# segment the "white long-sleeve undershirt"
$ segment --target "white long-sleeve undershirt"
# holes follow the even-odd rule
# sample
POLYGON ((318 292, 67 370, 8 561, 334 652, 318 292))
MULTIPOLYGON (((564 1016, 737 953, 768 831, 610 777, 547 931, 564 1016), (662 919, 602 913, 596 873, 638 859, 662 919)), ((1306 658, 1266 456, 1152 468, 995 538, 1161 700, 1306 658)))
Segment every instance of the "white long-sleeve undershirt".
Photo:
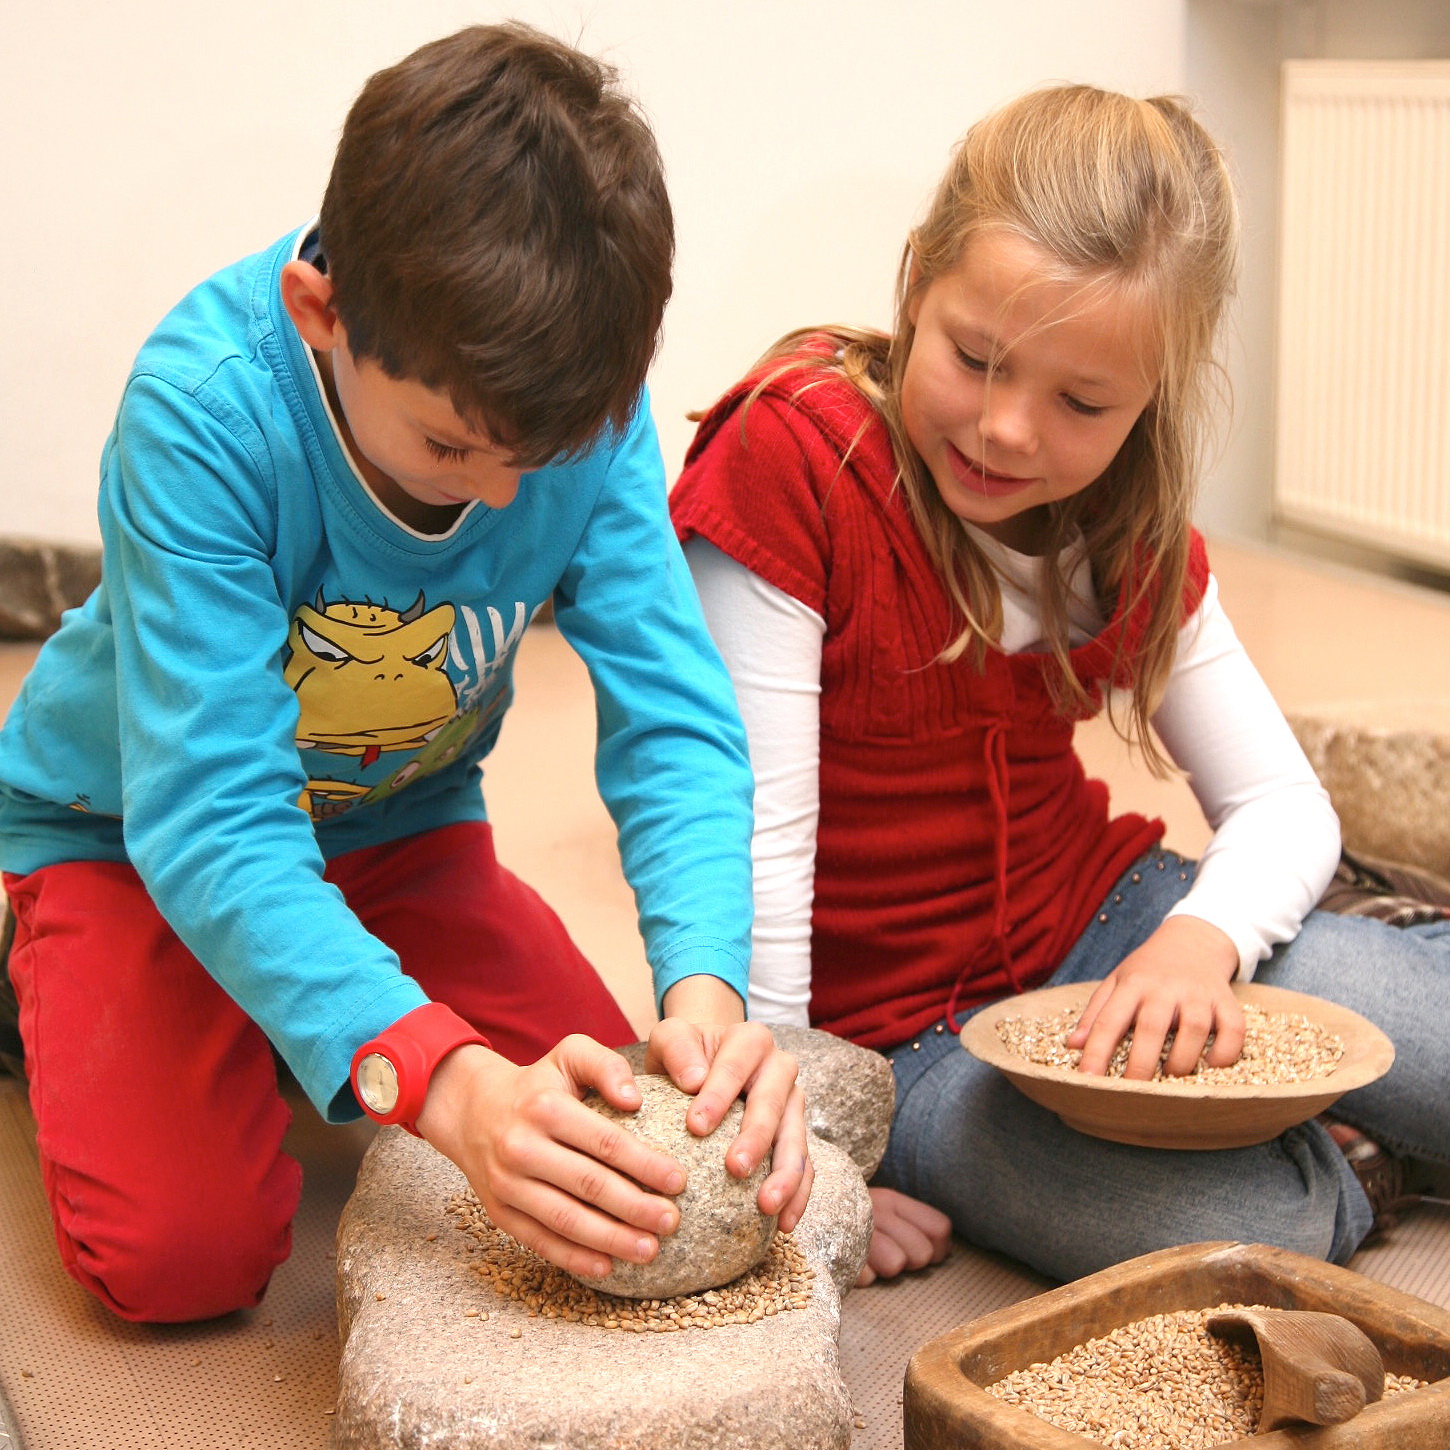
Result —
MULTIPOLYGON (((1180 633, 1174 669, 1153 724, 1169 756, 1185 773, 1214 835, 1201 858, 1193 888, 1171 912, 1204 919, 1227 933, 1239 953, 1239 980, 1247 980, 1276 944, 1292 938, 1330 880, 1339 858, 1339 826, 1328 798, 1220 605, 1216 580, 1210 577, 1202 604, 1180 633)), ((698 536, 685 549, 709 626, 734 682, 756 779, 753 854, 755 913, 748 1015, 769 1022, 807 1025, 811 978, 811 924, 819 798, 820 676, 824 619, 698 536)), ((1036 586, 1043 561, 1011 551, 973 530, 1002 578, 1004 648, 1009 654, 1042 648, 1036 586)), ((1101 630, 1085 558, 1069 562, 1071 643, 1082 643, 1101 630)))

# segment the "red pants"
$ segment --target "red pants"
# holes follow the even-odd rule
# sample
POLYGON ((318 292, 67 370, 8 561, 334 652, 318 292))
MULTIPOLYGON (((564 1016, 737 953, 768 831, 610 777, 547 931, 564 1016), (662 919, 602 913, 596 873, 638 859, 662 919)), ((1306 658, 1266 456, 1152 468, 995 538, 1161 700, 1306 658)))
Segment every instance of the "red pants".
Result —
MULTIPOLYGON (((134 1321, 171 1322, 206 1318, 259 1303, 275 1267, 287 1257, 301 1185, 301 1167, 280 1148, 292 1114, 279 1094, 268 1040, 177 939, 129 865, 71 861, 3 880, 18 921, 9 970, 16 991, 43 1178, 66 1271, 122 1317, 134 1321)), ((534 891, 497 863, 488 825, 461 824, 339 857, 326 872, 368 929, 392 948, 431 999, 447 1002, 515 1062, 532 1062, 572 1031, 584 1032, 613 1047, 634 1040, 635 1033, 558 918, 534 891)))

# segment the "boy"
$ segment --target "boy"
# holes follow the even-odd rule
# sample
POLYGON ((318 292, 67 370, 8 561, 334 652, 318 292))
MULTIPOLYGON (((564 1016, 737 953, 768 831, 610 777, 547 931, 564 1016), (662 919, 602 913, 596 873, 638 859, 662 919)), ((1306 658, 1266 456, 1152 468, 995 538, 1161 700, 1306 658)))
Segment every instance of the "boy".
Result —
POLYGON ((589 1085, 626 1110, 640 1100, 617 1046, 634 1034, 552 911, 496 862, 476 775, 510 701, 512 654, 531 615, 552 596, 559 626, 587 662, 599 702, 598 782, 616 821, 665 1020, 651 1034, 650 1061, 696 1095, 690 1126, 708 1132, 743 1088, 747 1118, 729 1158, 742 1175, 775 1148, 760 1207, 793 1224, 810 1189, 795 1064, 742 1016, 750 921, 750 779, 738 717, 668 525, 661 463, 642 389, 670 286, 672 224, 654 140, 606 69, 532 29, 508 25, 465 29, 372 78, 349 113, 318 223, 217 275, 185 298, 141 349, 102 460, 103 584, 45 646, 0 736, 0 865, 17 923, 10 959, 45 1184, 66 1269, 122 1317, 193 1320, 257 1303, 288 1246, 301 1175, 279 1146, 290 1116, 277 1091, 269 1037, 329 1120, 371 1115, 415 1130, 460 1165, 498 1225, 571 1271, 605 1273, 611 1255, 644 1262, 677 1223, 678 1164, 610 1127, 577 1101, 589 1085))

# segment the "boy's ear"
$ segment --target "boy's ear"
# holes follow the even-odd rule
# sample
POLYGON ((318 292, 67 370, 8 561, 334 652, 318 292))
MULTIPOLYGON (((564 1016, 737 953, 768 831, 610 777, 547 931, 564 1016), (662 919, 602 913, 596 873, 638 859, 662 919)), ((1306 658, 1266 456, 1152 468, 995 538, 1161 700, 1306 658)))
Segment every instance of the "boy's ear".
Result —
POLYGON ((281 274, 281 294, 284 307, 305 343, 317 351, 332 351, 343 339, 341 324, 332 305, 333 285, 329 278, 309 262, 294 259, 285 265, 281 274))

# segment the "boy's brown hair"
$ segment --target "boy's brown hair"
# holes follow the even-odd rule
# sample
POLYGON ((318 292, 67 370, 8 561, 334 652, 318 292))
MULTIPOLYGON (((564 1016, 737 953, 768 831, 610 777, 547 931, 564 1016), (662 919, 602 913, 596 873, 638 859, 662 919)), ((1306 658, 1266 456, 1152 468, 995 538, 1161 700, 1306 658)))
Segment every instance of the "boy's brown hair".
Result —
POLYGON ((630 416, 654 353, 671 282, 673 226, 660 157, 649 125, 618 85, 615 70, 521 23, 471 27, 427 45, 368 80, 346 119, 321 211, 319 239, 352 355, 376 361, 386 373, 447 392, 456 411, 528 466, 583 450, 607 423, 621 429, 630 416))

